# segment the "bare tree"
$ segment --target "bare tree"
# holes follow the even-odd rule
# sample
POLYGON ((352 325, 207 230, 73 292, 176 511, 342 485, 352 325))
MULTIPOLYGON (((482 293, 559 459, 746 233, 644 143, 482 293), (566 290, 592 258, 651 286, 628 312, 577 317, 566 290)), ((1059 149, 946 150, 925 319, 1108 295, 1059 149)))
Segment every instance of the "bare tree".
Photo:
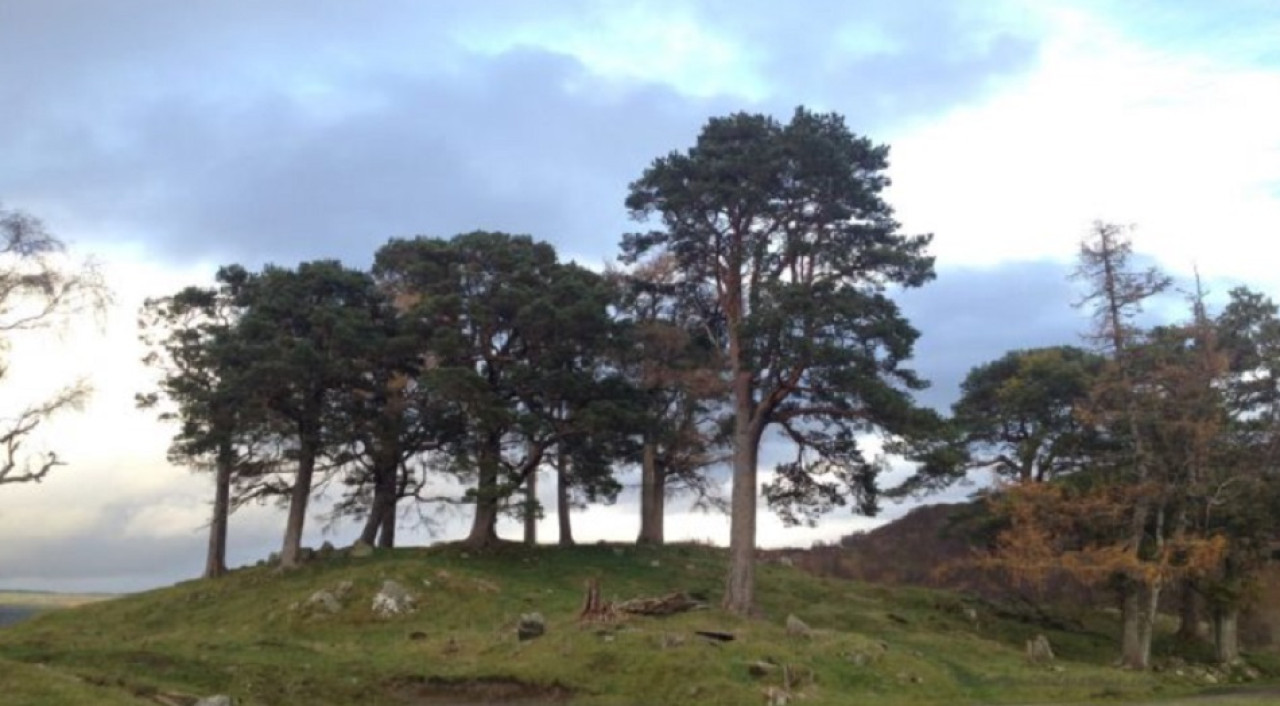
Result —
MULTIPOLYGON (((64 244, 48 232, 41 221, 21 211, 7 210, 0 206, 0 382, 10 377, 8 361, 2 357, 13 335, 29 331, 55 329, 65 325, 78 315, 103 312, 110 299, 110 294, 93 262, 74 263, 67 255, 64 244)), ((34 450, 31 443, 40 427, 60 412, 82 408, 90 393, 90 387, 84 380, 77 380, 42 401, 31 404, 0 420, 0 484, 40 481, 63 462, 53 450, 34 450)))

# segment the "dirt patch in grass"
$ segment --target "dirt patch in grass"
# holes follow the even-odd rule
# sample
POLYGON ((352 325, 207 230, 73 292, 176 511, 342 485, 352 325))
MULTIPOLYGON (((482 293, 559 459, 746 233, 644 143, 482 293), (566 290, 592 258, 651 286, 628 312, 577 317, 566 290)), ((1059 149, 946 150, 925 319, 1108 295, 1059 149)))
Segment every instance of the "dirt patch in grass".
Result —
POLYGON ((527 706, 562 703, 575 695, 572 690, 558 683, 542 684, 525 682, 509 677, 450 678, 434 677, 404 677, 392 680, 388 688, 391 695, 408 706, 442 706, 446 704, 516 704, 527 706))

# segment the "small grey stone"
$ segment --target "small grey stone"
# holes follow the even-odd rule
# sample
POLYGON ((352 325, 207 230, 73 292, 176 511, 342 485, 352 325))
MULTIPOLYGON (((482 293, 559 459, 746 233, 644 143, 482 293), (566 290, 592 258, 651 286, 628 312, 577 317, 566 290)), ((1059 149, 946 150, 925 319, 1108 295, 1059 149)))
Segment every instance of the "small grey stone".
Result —
POLYGON ((341 601, 331 592, 327 590, 319 590, 312 594, 304 604, 307 608, 317 612, 323 612, 333 614, 340 612, 342 608, 341 601))
POLYGON ((538 611, 521 615, 517 627, 517 636, 519 641, 524 641, 536 638, 545 634, 546 628, 544 617, 538 611))
POLYGON ((367 558, 373 556, 373 547, 367 543, 361 540, 357 540, 350 548, 348 553, 351 558, 367 558))
POLYGON ((668 649, 684 645, 686 640, 682 635, 675 635, 667 633, 663 633, 660 644, 663 649, 668 649))
POLYGON ((224 695, 215 695, 200 699, 192 706, 234 706, 234 701, 230 696, 224 695))
POLYGON ((788 635, 802 637, 807 637, 811 634, 811 630, 809 626, 793 614, 786 618, 786 630, 788 635))

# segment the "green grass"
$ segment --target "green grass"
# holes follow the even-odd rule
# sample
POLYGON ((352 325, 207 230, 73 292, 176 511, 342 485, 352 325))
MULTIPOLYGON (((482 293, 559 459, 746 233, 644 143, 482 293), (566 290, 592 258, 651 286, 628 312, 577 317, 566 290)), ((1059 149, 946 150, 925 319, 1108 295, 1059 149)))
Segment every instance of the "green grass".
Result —
POLYGON ((167 693, 202 695, 227 692, 246 704, 361 704, 389 706, 431 702, 417 699, 443 683, 473 683, 466 695, 499 694, 510 680, 573 692, 573 704, 761 704, 765 688, 782 686, 784 671, 796 675, 803 704, 1018 704, 1140 700, 1189 694, 1197 685, 1168 675, 1138 674, 1111 668, 1115 641, 1105 633, 1051 631, 949 593, 820 579, 773 563, 759 566, 759 619, 739 619, 717 610, 725 564, 722 550, 686 545, 654 549, 593 545, 573 549, 508 547, 478 556, 453 546, 380 552, 370 559, 333 558, 284 574, 263 568, 243 569, 217 581, 199 581, 42 615, 0 632, 0 683, 24 683, 32 695, 5 704, 135 704, 133 697, 167 693), (615 624, 580 624, 577 618, 586 579, 599 578, 605 599, 624 599, 682 590, 707 599, 712 608, 665 618, 631 618, 615 624), (385 579, 396 579, 418 595, 419 611, 405 618, 382 620, 371 614, 371 598, 385 579), (353 595, 337 615, 309 616, 290 606, 343 581, 354 582, 353 595), (1024 640, 1044 632, 1063 658, 1053 668, 1029 665, 1023 655, 1024 640), (546 636, 522 644, 514 636, 520 614, 540 611, 549 622, 546 636), (787 614, 795 614, 815 629, 810 637, 790 637, 783 626, 787 614), (696 630, 732 631, 736 640, 718 644, 694 635, 696 630), (761 662, 777 665, 754 677, 748 667, 761 662), (972 607, 980 614, 976 626, 965 613, 972 607))
POLYGON ((146 702, 122 689, 88 683, 74 676, 38 665, 31 665, 0 659, 0 684, 3 691, 2 702, 19 706, 63 706, 79 704, 91 704, 103 706, 140 706, 146 702))

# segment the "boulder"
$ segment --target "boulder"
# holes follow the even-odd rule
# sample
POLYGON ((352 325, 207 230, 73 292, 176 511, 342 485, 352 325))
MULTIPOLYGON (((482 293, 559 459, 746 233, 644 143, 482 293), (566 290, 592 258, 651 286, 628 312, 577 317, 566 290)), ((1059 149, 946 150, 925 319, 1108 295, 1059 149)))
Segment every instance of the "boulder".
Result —
POLYGON ((811 629, 808 625, 793 614, 789 614, 786 619, 786 631, 788 635, 798 637, 809 637, 811 633, 811 629))
POLYGON ((538 611, 521 615, 517 627, 517 634, 518 640, 523 641, 530 640, 542 636, 546 630, 545 618, 538 611))
POLYGON ((416 609, 416 599, 405 587, 393 580, 386 580, 380 590, 374 597, 372 603, 372 611, 379 617, 388 618, 411 613, 416 609))
POLYGON ((357 540, 350 548, 348 553, 351 558, 367 558, 372 556, 374 551, 372 546, 362 540, 357 540))

